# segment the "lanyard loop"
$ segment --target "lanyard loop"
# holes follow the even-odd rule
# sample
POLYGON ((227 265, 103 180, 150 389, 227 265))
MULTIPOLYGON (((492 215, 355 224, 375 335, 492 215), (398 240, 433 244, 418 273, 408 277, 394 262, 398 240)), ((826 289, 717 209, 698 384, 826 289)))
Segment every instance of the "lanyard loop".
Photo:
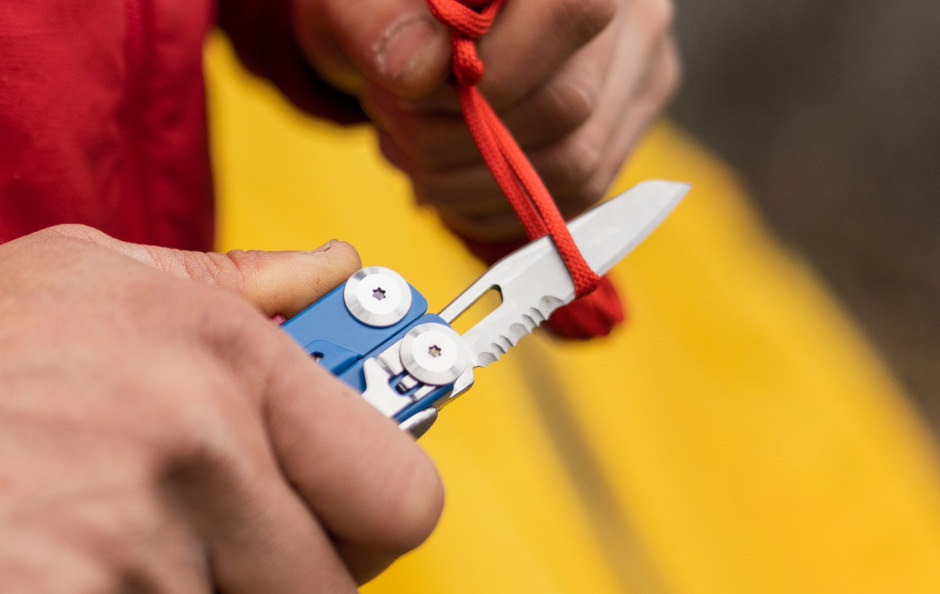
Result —
POLYGON ((471 134, 485 162, 522 223, 530 240, 549 234, 572 277, 577 297, 583 297, 596 289, 600 279, 583 258, 548 190, 522 150, 477 87, 484 74, 484 66, 477 53, 476 41, 488 31, 505 0, 426 0, 433 15, 451 30, 453 65, 457 91, 463 114, 471 134))

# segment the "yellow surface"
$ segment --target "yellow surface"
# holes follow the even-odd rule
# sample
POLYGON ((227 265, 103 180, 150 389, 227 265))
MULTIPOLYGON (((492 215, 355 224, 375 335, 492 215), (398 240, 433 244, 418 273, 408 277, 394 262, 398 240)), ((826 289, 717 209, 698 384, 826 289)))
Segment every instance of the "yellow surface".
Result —
MULTIPOLYGON (((369 593, 541 593, 671 592, 680 593, 940 593, 940 474, 932 442, 890 376, 805 264, 781 249, 766 232, 733 177, 721 164, 675 128, 660 124, 648 137, 614 188, 620 191, 647 177, 691 181, 695 189, 661 229, 614 271, 614 279, 628 297, 633 321, 611 338, 584 344, 559 344, 544 336, 530 337, 500 362, 478 373, 476 387, 447 410, 423 443, 436 460, 448 489, 448 502, 439 529, 424 546, 363 589, 369 593)), ((403 273, 438 309, 479 274, 480 268, 428 213, 414 208, 407 181, 381 162, 368 128, 344 130, 302 118, 281 103, 270 89, 240 73, 226 45, 216 38, 207 54, 220 207, 220 248, 311 248, 335 236, 355 243, 367 264, 387 265, 403 273)))

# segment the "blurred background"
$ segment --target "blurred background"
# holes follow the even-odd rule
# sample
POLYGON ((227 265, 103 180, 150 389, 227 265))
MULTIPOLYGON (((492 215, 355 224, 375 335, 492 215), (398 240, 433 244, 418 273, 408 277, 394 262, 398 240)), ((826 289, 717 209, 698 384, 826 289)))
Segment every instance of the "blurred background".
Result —
MULTIPOLYGON (((440 526, 427 543, 367 587, 366 593, 711 594, 940 594, 940 275, 940 0, 674 0, 686 75, 670 115, 710 151, 668 123, 654 126, 614 185, 619 192, 649 177, 692 181, 695 193, 611 275, 626 292, 633 317, 625 328, 603 341, 561 343, 540 332, 524 341, 503 361, 479 373, 474 387, 421 442, 438 466, 449 495, 440 526), (933 440, 840 308, 844 304, 934 429, 933 440), (789 250, 781 250, 752 215, 751 199, 789 250), (806 261, 840 298, 835 305, 801 264, 806 261), (743 193, 725 161, 748 187, 743 193)), ((222 36, 213 36, 207 55, 212 144, 219 201, 219 249, 305 249, 337 236, 355 243, 367 264, 391 265, 422 290, 435 311, 481 273, 481 266, 429 211, 416 209, 409 182, 382 160, 369 127, 342 128, 301 116, 268 86, 246 74, 222 36)), ((231 533, 232 543, 268 535, 231 533)), ((392 498, 387 513, 409 509, 392 498)))
POLYGON ((759 208, 784 242, 808 259, 828 282, 885 357, 937 433, 940 428, 940 34, 940 3, 935 0, 711 0, 675 0, 685 69, 684 83, 673 109, 673 117, 733 165, 751 187, 759 208))
MULTIPOLYGON (((940 173, 940 95, 939 1, 675 0, 687 76, 670 115, 712 151, 706 151, 673 125, 654 126, 616 185, 621 190, 650 177, 693 181, 696 193, 616 271, 635 315, 626 331, 586 344, 558 344, 542 334, 522 342, 504 362, 486 369, 472 391, 422 441, 448 484, 448 502, 439 528, 429 541, 363 590, 370 593, 615 592, 719 593, 940 593, 940 470, 938 450, 879 360, 841 314, 844 303, 936 429, 940 426, 940 266, 940 173), (752 215, 751 198, 789 249, 781 251, 752 215), (835 305, 802 263, 819 272, 841 300, 835 305), (713 152, 719 154, 749 186, 745 192, 713 152)), ((356 243, 366 261, 393 265, 434 303, 444 303, 479 272, 479 266, 429 212, 415 210, 408 182, 381 160, 370 128, 342 129, 302 117, 268 87, 246 75, 223 40, 216 37, 208 56, 214 158, 220 195, 220 248, 301 248, 337 236, 356 243)))

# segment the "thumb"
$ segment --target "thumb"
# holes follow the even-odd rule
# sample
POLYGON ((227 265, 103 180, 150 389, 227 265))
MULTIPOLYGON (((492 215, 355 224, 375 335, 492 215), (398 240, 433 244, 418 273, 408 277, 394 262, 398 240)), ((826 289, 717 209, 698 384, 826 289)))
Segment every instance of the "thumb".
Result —
POLYGON ((50 229, 58 234, 88 241, 113 250, 176 277, 216 286, 240 294, 267 315, 282 314, 289 318, 349 278, 361 266, 358 254, 350 244, 334 240, 312 251, 246 251, 236 250, 225 253, 209 253, 174 249, 123 242, 94 229, 78 225, 63 225, 50 229))
POLYGON ((423 0, 298 0, 294 0, 294 30, 299 44, 314 67, 332 83, 349 92, 358 92, 366 82, 376 83, 400 96, 414 98, 428 93, 447 81, 450 59, 449 33, 431 14, 423 0))

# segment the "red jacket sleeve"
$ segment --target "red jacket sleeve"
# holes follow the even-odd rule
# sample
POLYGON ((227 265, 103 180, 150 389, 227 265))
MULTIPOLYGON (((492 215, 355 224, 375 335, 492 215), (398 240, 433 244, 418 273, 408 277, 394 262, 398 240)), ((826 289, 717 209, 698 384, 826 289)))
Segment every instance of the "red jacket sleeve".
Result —
POLYGON ((295 105, 309 114, 330 119, 341 124, 350 124, 365 121, 366 117, 356 99, 334 88, 320 77, 308 64, 295 40, 290 23, 290 0, 224 0, 219 3, 219 25, 231 39, 239 57, 249 71, 270 80, 295 105))

